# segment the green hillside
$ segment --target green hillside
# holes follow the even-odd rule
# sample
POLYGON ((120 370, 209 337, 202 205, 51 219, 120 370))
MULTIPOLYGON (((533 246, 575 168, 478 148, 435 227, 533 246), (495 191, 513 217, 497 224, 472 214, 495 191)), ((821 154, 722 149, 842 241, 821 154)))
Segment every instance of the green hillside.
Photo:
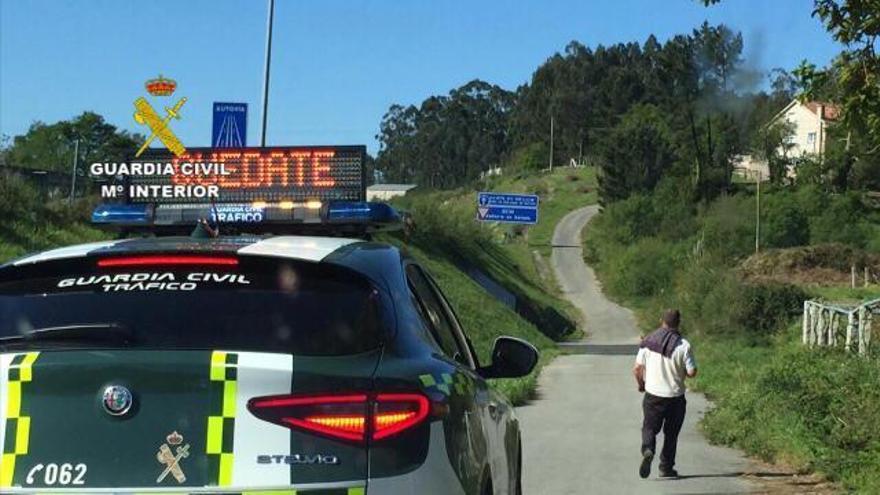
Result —
POLYGON ((550 265, 551 237, 556 224, 568 211, 596 202, 595 170, 588 168, 563 168, 548 172, 525 173, 491 178, 480 185, 478 190, 536 194, 540 195, 538 224, 530 227, 490 223, 485 224, 475 221, 477 186, 446 191, 417 191, 395 201, 395 205, 413 215, 415 229, 411 242, 432 257, 446 260, 460 267, 477 267, 520 299, 522 313, 546 335, 556 340, 576 338, 580 336, 578 316, 572 306, 561 298, 550 265))
POLYGON ((109 234, 93 228, 84 222, 91 209, 91 203, 79 199, 71 205, 64 199, 48 200, 44 199, 29 185, 11 176, 0 177, 0 211, 4 211, 4 218, 0 223, 0 263, 33 251, 43 250, 67 245, 94 241, 108 238, 109 234))

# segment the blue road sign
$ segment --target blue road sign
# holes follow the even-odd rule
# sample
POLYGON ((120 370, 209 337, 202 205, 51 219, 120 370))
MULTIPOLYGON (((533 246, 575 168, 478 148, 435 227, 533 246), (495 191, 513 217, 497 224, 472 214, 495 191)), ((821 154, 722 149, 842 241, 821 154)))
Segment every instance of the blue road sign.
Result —
POLYGON ((533 195, 482 192, 478 193, 477 220, 508 223, 529 224, 536 224, 538 219, 538 212, 539 196, 533 195))
POLYGON ((216 148, 237 148, 247 146, 247 103, 233 103, 215 102, 213 105, 213 119, 212 146, 216 148))

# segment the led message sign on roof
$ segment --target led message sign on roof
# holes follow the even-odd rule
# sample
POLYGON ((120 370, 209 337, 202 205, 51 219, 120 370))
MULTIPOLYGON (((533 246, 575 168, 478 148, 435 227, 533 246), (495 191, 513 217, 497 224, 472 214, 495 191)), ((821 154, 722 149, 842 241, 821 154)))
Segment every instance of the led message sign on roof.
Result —
MULTIPOLYGON (((142 162, 161 164, 172 172, 146 175, 129 174, 129 190, 134 192, 168 186, 182 186, 188 188, 199 186, 217 188, 216 202, 245 203, 259 201, 273 202, 280 201, 339 200, 361 201, 365 199, 364 170, 364 158, 366 151, 365 146, 291 146, 280 147, 224 149, 204 148, 188 148, 181 156, 165 153, 139 157, 142 162)), ((129 194, 130 202, 164 202, 161 196, 150 194, 129 194)), ((186 198, 174 197, 173 203, 187 202, 186 198)), ((204 198, 192 198, 192 202, 204 202, 204 198)))

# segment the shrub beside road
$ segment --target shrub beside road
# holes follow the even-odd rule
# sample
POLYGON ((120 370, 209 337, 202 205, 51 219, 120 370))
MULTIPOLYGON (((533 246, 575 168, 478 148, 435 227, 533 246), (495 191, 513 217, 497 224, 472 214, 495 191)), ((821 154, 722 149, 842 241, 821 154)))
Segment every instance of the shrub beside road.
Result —
POLYGON ((880 493, 880 364, 875 357, 862 360, 838 350, 804 348, 800 342, 799 317, 803 300, 810 297, 851 298, 880 297, 878 285, 852 290, 839 284, 849 280, 850 265, 876 259, 880 238, 880 217, 852 194, 825 195, 806 187, 796 191, 769 191, 763 212, 769 247, 787 248, 754 254, 754 197, 743 192, 691 208, 670 183, 661 183, 653 195, 636 195, 611 205, 585 230, 586 258, 597 270, 604 287, 615 298, 636 309, 645 330, 653 328, 663 307, 682 308, 685 334, 695 342, 701 372, 694 385, 714 400, 716 407, 702 422, 710 440, 739 447, 766 460, 785 463, 799 470, 820 472, 853 491, 880 493), (779 269, 779 263, 791 263, 790 269, 779 269))

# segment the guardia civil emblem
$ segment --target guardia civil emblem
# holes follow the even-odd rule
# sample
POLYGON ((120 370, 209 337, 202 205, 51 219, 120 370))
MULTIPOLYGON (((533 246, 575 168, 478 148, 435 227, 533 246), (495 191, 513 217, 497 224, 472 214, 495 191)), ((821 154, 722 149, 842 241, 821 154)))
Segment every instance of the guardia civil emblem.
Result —
MULTIPOLYGON (((174 133, 170 129, 169 124, 172 119, 179 120, 181 107, 188 101, 186 97, 181 98, 171 107, 166 106, 164 118, 157 112, 144 97, 138 97, 134 103, 135 108, 134 119, 137 123, 148 127, 151 133, 136 153, 134 157, 139 157, 155 139, 159 139, 169 150, 177 156, 183 155, 186 151, 185 147, 174 133)), ((147 81, 145 85, 148 92, 153 96, 166 97, 174 93, 177 83, 173 80, 165 78, 160 75, 158 78, 147 81)))
POLYGON ((186 476, 180 464, 181 460, 187 458, 189 455, 190 444, 183 444, 184 437, 176 431, 174 431, 166 437, 166 442, 161 445, 156 455, 157 461, 165 466, 164 469, 156 480, 157 483, 162 483, 170 473, 179 485, 186 481, 186 476))

